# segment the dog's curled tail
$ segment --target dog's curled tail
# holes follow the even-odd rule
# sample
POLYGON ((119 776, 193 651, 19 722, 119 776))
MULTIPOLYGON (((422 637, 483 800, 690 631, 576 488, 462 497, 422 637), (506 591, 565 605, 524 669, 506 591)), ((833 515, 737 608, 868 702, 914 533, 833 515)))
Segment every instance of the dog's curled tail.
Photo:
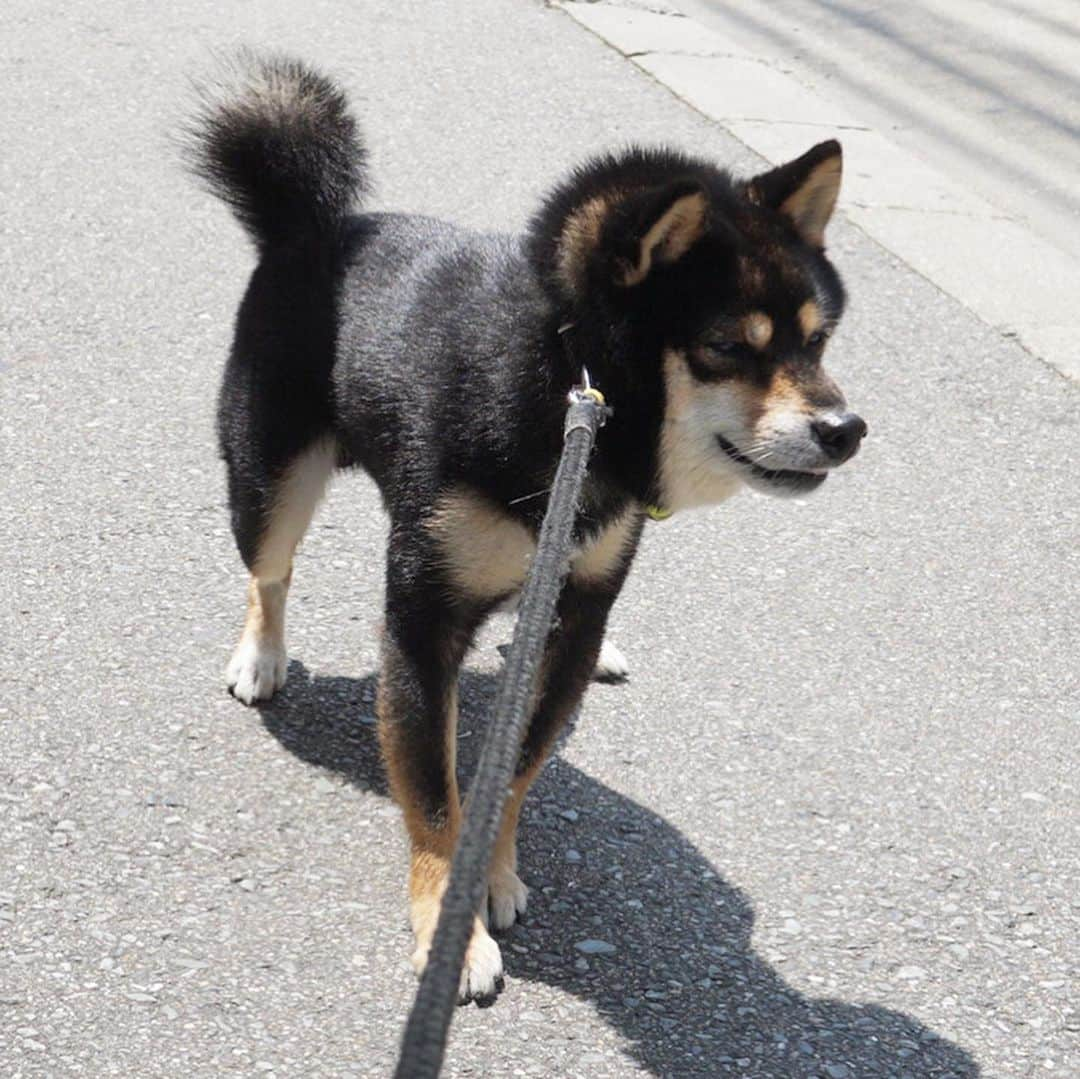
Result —
POLYGON ((219 79, 196 86, 201 106, 184 133, 183 144, 189 167, 232 209, 260 249, 321 247, 337 242, 345 220, 366 186, 366 154, 343 92, 331 80, 292 58, 243 52, 225 65, 219 79))

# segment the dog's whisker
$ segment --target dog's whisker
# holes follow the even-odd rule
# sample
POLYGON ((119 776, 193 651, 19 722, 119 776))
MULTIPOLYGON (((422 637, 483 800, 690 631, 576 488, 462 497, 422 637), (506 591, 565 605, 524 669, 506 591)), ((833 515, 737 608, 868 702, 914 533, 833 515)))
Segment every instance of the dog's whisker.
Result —
POLYGON ((752 443, 746 447, 735 447, 745 456, 749 456, 761 450, 770 448, 773 444, 773 439, 765 439, 752 443))
POLYGON ((762 460, 770 456, 774 456, 775 452, 770 443, 764 443, 738 450, 742 456, 753 461, 762 460))
POLYGON ((550 492, 553 488, 549 487, 544 489, 537 491, 527 495, 518 497, 509 501, 506 505, 515 505, 534 498, 539 497, 550 492))

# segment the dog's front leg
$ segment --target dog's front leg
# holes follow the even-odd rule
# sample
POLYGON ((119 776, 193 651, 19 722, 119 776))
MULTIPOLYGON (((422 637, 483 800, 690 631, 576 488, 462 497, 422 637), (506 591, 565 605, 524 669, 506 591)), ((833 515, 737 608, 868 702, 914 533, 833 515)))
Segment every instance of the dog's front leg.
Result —
MULTIPOLYGON (((411 846, 409 881, 410 915, 415 938, 413 965, 419 975, 425 969, 460 828, 461 816, 456 770, 457 673, 472 631, 447 612, 433 609, 428 595, 424 606, 401 594, 390 582, 378 705, 380 741, 393 795, 403 811, 411 846)), ((503 972, 500 951, 477 917, 463 970, 460 990, 462 998, 491 996, 503 972)))
POLYGON ((561 729, 572 715, 589 683, 601 646, 607 616, 615 596, 615 590, 598 590, 581 587, 570 578, 559 601, 557 621, 548 639, 536 703, 523 744, 489 873, 490 924, 496 929, 507 928, 525 911, 528 891, 517 875, 516 833, 520 812, 526 793, 541 769, 561 729))

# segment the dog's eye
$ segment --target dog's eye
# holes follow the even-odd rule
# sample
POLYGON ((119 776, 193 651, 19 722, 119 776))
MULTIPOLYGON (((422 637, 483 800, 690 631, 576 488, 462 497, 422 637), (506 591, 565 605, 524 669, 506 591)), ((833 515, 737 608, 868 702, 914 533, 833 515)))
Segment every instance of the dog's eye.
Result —
POLYGON ((722 355, 728 355, 735 351, 737 347, 737 342, 725 339, 713 339, 705 342, 704 347, 710 352, 722 355))
POLYGON ((806 341, 807 347, 815 348, 820 346, 825 342, 827 335, 824 331, 818 330, 811 334, 806 341))

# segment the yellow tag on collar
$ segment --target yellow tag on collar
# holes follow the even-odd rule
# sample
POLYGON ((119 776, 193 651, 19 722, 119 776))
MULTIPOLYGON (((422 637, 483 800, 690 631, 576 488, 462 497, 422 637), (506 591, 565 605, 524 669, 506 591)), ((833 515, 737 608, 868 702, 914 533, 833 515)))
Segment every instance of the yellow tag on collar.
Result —
POLYGON ((645 511, 648 517, 655 521, 662 521, 672 517, 673 511, 666 509, 654 504, 650 504, 645 507, 645 511))

